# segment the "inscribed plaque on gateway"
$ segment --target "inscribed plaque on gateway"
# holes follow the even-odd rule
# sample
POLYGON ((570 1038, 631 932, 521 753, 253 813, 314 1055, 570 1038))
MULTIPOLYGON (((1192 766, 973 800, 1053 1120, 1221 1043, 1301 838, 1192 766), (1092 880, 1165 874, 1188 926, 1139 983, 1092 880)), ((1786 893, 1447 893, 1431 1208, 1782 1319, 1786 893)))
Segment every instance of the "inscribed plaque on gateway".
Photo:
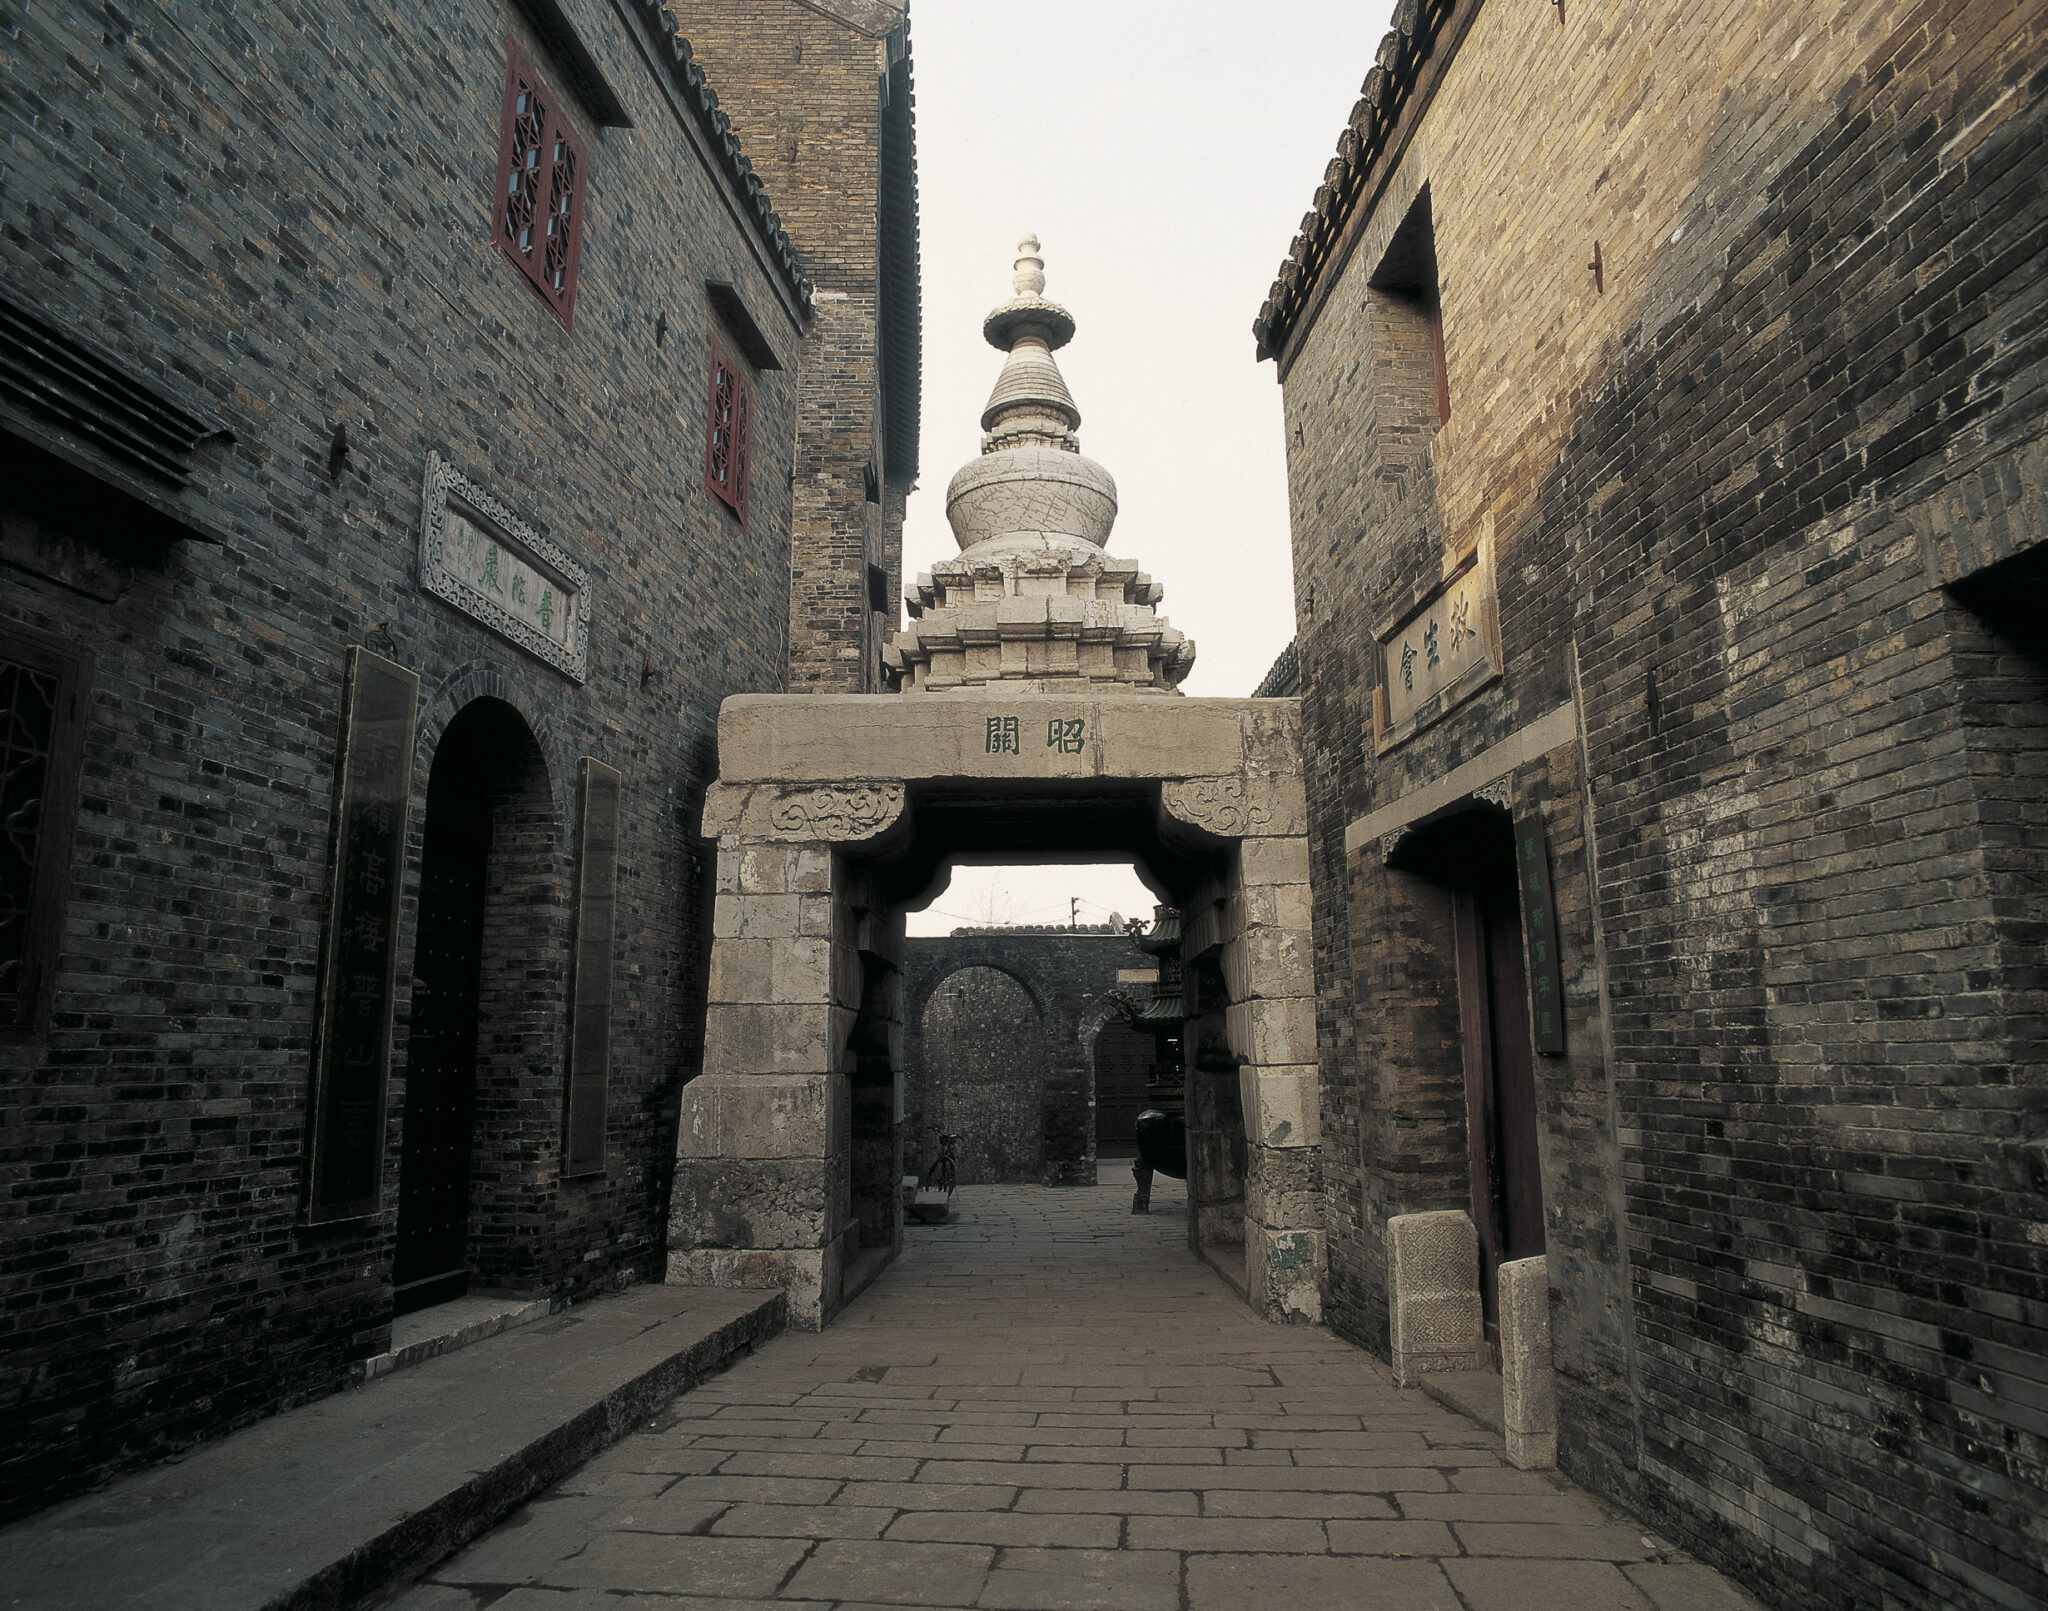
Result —
POLYGON ((589 637, 587 572, 562 547, 540 534, 487 491, 431 452, 426 475, 420 563, 422 587, 577 681, 586 681, 589 637))
POLYGON ((381 1208, 381 1181, 399 913, 419 682, 417 674, 357 647, 349 653, 338 777, 334 844, 309 1107, 307 1218, 312 1224, 364 1217, 381 1208))
POLYGON ((1421 597, 1409 611, 1374 633, 1379 649, 1380 684, 1375 709, 1375 746, 1381 752, 1404 740, 1492 680, 1499 667, 1497 603, 1490 556, 1477 548, 1438 586, 1421 597))

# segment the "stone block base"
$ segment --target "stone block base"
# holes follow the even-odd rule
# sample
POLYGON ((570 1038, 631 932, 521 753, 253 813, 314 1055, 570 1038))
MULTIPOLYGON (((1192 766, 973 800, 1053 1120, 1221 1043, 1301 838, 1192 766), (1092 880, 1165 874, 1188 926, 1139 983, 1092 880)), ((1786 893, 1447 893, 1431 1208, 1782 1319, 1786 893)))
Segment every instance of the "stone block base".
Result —
POLYGON ((701 1249, 672 1251, 667 1258, 666 1281, 669 1285, 707 1286, 751 1290, 781 1289, 785 1295, 789 1330, 818 1332, 841 1304, 842 1260, 838 1242, 825 1249, 701 1249))
POLYGON ((1427 1373, 1478 1368, 1485 1363, 1476 1231, 1468 1214, 1455 1210, 1393 1216, 1388 1222, 1390 1256, 1388 1276, 1393 1365, 1398 1383, 1409 1387, 1427 1373))
POLYGON ((1550 1340, 1547 1258, 1540 1256, 1503 1263, 1498 1271, 1504 1433, 1509 1461, 1520 1469, 1547 1469, 1556 1466, 1557 1428, 1555 1389, 1550 1340))
POLYGON ((1324 1237, 1320 1230, 1271 1228, 1252 1222, 1245 1226, 1247 1299, 1254 1311, 1270 1321, 1292 1324, 1320 1324, 1323 1312, 1323 1297, 1327 1282, 1324 1237))

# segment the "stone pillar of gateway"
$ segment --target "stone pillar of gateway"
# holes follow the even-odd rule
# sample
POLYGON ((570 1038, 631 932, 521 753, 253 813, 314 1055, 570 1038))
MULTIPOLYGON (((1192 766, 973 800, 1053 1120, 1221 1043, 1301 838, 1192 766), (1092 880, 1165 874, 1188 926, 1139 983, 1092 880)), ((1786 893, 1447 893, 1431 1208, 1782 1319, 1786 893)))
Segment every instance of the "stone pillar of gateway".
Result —
POLYGON ((947 512, 962 552, 917 580, 909 627, 889 652, 900 693, 731 697, 720 711, 718 780, 708 794, 702 831, 719 843, 704 1068, 683 1090, 667 1270, 672 1283, 785 1288, 793 1326, 822 1327, 901 1247, 906 1154, 900 1108, 903 907, 924 900, 952 858, 1017 861, 1134 857, 1182 909, 1187 975, 1223 1034, 1187 1059, 1242 1103, 1208 1101, 1208 1130, 1190 1107, 1190 1234, 1234 1262, 1241 1233, 1244 1289, 1254 1309, 1273 1320, 1318 1321, 1325 1275, 1306 825, 1297 700, 1183 698, 1195 647, 1155 611, 1163 590, 1142 569, 1104 550, 1117 510, 1114 481, 1077 448, 1079 414, 1052 354, 1075 333, 1072 316, 1048 299, 1036 239, 1024 240, 1011 298, 988 315, 983 333, 1006 357, 983 419, 983 452, 952 479, 947 512))

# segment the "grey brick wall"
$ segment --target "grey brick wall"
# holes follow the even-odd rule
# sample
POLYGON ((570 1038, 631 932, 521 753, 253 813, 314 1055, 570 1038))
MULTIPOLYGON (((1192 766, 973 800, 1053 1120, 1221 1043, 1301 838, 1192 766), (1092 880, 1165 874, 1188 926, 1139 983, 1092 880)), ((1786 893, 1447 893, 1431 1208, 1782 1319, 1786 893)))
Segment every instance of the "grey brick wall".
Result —
POLYGON ((795 391, 788 373, 758 376, 752 521, 745 536, 701 488, 710 334, 705 279, 735 284, 769 339, 792 353, 799 335, 729 181, 706 160, 634 7, 568 6, 635 127, 595 130, 517 10, 479 0, 420 7, 279 5, 39 9, 14 14, 0 81, 8 143, 0 240, 6 294, 109 348, 151 384, 202 401, 236 433, 210 495, 226 544, 181 543, 159 562, 104 557, 120 534, 6 522, 0 617, 90 648, 97 657, 54 1022, 47 1048, 0 1047, 0 1505, 15 1511, 337 1386, 387 1339, 420 813, 438 735, 472 698, 504 699, 533 731, 546 771, 543 809, 519 829, 556 900, 572 875, 577 756, 591 754, 624 772, 608 1170, 594 1181, 559 1179, 565 952, 535 953, 512 1015, 486 1026, 485 1114, 474 1234, 502 1280, 565 1299, 659 1271, 676 1098, 701 1040, 703 870, 693 835, 721 697, 782 686, 795 391), (299 1223, 304 1131, 345 655, 364 642, 423 678, 382 1214, 316 1231, 299 1223), (580 686, 417 588, 422 473, 436 450, 588 566, 594 611, 589 681, 580 686), (573 336, 490 244, 506 37, 519 38, 582 127, 592 158, 573 336), (338 476, 326 470, 337 424, 351 447, 338 476))
POLYGON ((1468 1201, 1456 979, 1442 891, 1345 845, 1345 829, 1564 705, 1575 735, 1512 772, 1514 793, 1548 824, 1563 951, 1568 1055, 1537 1068, 1564 1465, 1788 1606, 2015 1605, 2048 1597, 2038 1549, 2048 1244, 2043 1244, 2043 761, 2048 659, 1998 603, 2035 597, 2048 523, 2042 284, 2048 47, 2038 14, 1997 5, 1685 8, 1482 8, 1312 325, 1282 353, 1311 809, 1333 1325, 1385 1349, 1385 1218, 1468 1201), (1402 746, 1374 752, 1375 626, 1472 544, 1492 545, 1505 675, 1402 746), (1434 206, 1454 415, 1420 456, 1378 429, 1389 363, 1364 284, 1409 201, 1427 183, 1434 206), (1603 97, 1621 82, 1667 87, 1624 113, 1603 97))
POLYGON ((918 376, 884 376, 883 328, 885 289, 883 102, 892 93, 909 95, 904 11, 882 0, 825 8, 790 0, 676 0, 681 29, 715 81, 818 291, 817 319, 801 348, 799 443, 790 558, 790 692, 879 692, 880 651, 898 625, 903 512, 916 463, 891 465, 885 382, 909 388, 913 420, 918 376), (866 568, 878 565, 886 578, 886 612, 870 611, 866 568), (875 502, 866 499, 864 477, 871 472, 882 481, 875 502))

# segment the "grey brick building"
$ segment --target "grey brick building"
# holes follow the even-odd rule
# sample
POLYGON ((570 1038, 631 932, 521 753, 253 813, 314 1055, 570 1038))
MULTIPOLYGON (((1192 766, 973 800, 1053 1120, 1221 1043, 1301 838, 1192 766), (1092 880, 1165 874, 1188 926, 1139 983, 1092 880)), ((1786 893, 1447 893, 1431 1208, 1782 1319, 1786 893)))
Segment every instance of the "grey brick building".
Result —
POLYGON ((898 624, 903 520, 918 469, 921 395, 921 306, 912 54, 908 7, 893 0, 675 0, 674 9, 787 224, 804 273, 817 289, 813 320, 798 350, 798 471, 793 487, 789 689, 793 692, 873 693, 893 685, 882 654, 898 624))
POLYGON ((641 0, 457 0, 427 8, 282 5, 35 9, 13 17, 0 83, 9 146, 0 184, 0 415, 10 470, 0 491, 0 662, 7 831, 0 937, 0 1513, 20 1510, 339 1385, 387 1343, 393 1310, 475 1284, 569 1300, 659 1271, 678 1091, 700 1055, 707 869, 695 832, 721 698, 784 686, 797 359, 812 323, 811 287, 670 12, 641 0))
POLYGON ((1988 4, 1534 6, 1404 2, 1255 330, 1284 387, 1311 833, 1330 1320, 1346 1337, 1389 1349, 1389 1219, 1428 1209, 1472 1214, 1488 1288, 1501 1261, 1546 1258, 1563 1465, 1784 1604, 1838 1607, 2041 1604, 2048 1389, 2048 1107, 2044 1107, 2048 681, 2041 621, 2048 562, 2048 338, 2041 314, 2048 235, 2048 41, 2039 9, 1988 4))

